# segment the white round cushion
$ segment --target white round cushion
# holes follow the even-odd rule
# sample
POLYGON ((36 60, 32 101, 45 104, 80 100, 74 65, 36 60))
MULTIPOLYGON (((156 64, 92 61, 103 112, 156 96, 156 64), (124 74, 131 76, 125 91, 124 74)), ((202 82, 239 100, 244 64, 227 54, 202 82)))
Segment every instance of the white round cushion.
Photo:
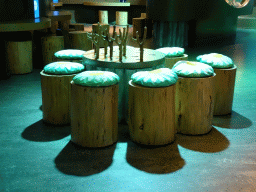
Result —
POLYGON ((77 75, 73 78, 73 82, 76 84, 84 86, 97 86, 95 87, 102 86, 110 86, 118 83, 120 78, 119 77, 118 75, 112 72, 106 71, 86 71, 77 75))
POLYGON ((172 85, 176 83, 178 79, 178 78, 177 74, 172 71, 171 69, 167 68, 162 68, 158 69, 150 71, 142 71, 134 73, 131 77, 132 82, 139 85, 149 87, 164 87, 172 85))
POLYGON ((71 62, 63 61, 59 61, 57 62, 53 62, 45 66, 43 70, 44 70, 45 73, 50 74, 62 75, 69 74, 73 74, 78 73, 82 71, 84 71, 85 68, 84 65, 80 64, 81 63, 71 62))
POLYGON ((213 67, 214 68, 230 68, 234 67, 234 64, 232 59, 227 56, 221 54, 215 53, 212 53, 208 54, 200 55, 195 59, 200 62, 205 63, 213 67))
POLYGON ((60 59, 67 59, 71 60, 74 59, 72 60, 79 59, 83 59, 83 55, 87 52, 86 51, 75 49, 64 49, 66 50, 62 50, 55 52, 54 56, 60 59))
POLYGON ((210 66, 206 64, 198 62, 183 61, 179 61, 173 66, 172 70, 177 73, 178 76, 183 77, 206 77, 213 76, 214 74, 214 69, 210 66))
POLYGON ((165 54, 167 58, 168 57, 174 57, 183 56, 184 54, 184 48, 176 47, 166 47, 157 49, 156 50, 161 52, 165 54))

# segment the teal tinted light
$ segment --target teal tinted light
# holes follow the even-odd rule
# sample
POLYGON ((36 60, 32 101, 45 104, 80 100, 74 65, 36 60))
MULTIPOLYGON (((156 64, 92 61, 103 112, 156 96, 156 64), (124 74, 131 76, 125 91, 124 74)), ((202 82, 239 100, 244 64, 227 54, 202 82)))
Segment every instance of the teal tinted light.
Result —
POLYGON ((53 3, 58 3, 60 1, 58 0, 53 0, 53 3))

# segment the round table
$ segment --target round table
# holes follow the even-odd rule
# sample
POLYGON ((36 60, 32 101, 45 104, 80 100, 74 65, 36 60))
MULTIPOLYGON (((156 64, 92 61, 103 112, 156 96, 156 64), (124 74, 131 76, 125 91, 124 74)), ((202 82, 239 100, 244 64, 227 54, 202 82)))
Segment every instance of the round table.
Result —
POLYGON ((126 57, 122 56, 122 62, 119 61, 119 47, 114 45, 113 50, 113 56, 112 60, 110 59, 109 48, 108 46, 108 53, 105 59, 104 52, 104 48, 100 48, 99 55, 99 59, 95 60, 94 50, 87 51, 84 55, 83 64, 86 65, 86 70, 90 70, 111 71, 115 73, 120 77, 119 90, 119 98, 118 102, 119 110, 118 114, 119 118, 119 122, 123 120, 127 121, 128 117, 128 83, 131 78, 131 75, 139 71, 149 71, 158 68, 164 67, 165 58, 165 54, 161 52, 151 49, 144 49, 144 58, 143 62, 140 62, 140 49, 135 47, 127 46, 126 57))

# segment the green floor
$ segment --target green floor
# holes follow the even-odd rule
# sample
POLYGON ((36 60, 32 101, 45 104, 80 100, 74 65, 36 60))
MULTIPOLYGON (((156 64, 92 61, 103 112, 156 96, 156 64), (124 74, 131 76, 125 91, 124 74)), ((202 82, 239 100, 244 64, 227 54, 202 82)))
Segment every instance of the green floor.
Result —
POLYGON ((109 147, 98 149, 79 148, 70 142, 70 126, 58 127, 44 125, 42 121, 41 98, 40 69, 35 69, 32 73, 24 75, 13 75, 9 79, 0 81, 0 171, 0 191, 22 192, 39 191, 59 191, 63 192, 78 191, 94 192, 109 191, 166 191, 183 192, 228 191, 232 192, 241 191, 256 191, 256 80, 255 72, 256 68, 256 30, 237 30, 237 44, 214 49, 188 50, 189 57, 192 61, 197 55, 214 51, 231 57, 237 66, 237 72, 232 115, 214 118, 214 123, 211 133, 201 136, 186 136, 177 134, 175 142, 169 145, 160 147, 143 147, 130 141, 126 125, 119 125, 119 142, 109 147))

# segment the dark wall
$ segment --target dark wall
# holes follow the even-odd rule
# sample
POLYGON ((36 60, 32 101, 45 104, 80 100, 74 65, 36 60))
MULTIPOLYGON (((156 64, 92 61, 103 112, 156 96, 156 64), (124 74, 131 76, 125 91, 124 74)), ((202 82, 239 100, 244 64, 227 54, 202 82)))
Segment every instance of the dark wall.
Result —
POLYGON ((34 5, 33 0, 1 0, 0 3, 0 21, 11 21, 27 19, 33 19, 34 17, 34 5))

